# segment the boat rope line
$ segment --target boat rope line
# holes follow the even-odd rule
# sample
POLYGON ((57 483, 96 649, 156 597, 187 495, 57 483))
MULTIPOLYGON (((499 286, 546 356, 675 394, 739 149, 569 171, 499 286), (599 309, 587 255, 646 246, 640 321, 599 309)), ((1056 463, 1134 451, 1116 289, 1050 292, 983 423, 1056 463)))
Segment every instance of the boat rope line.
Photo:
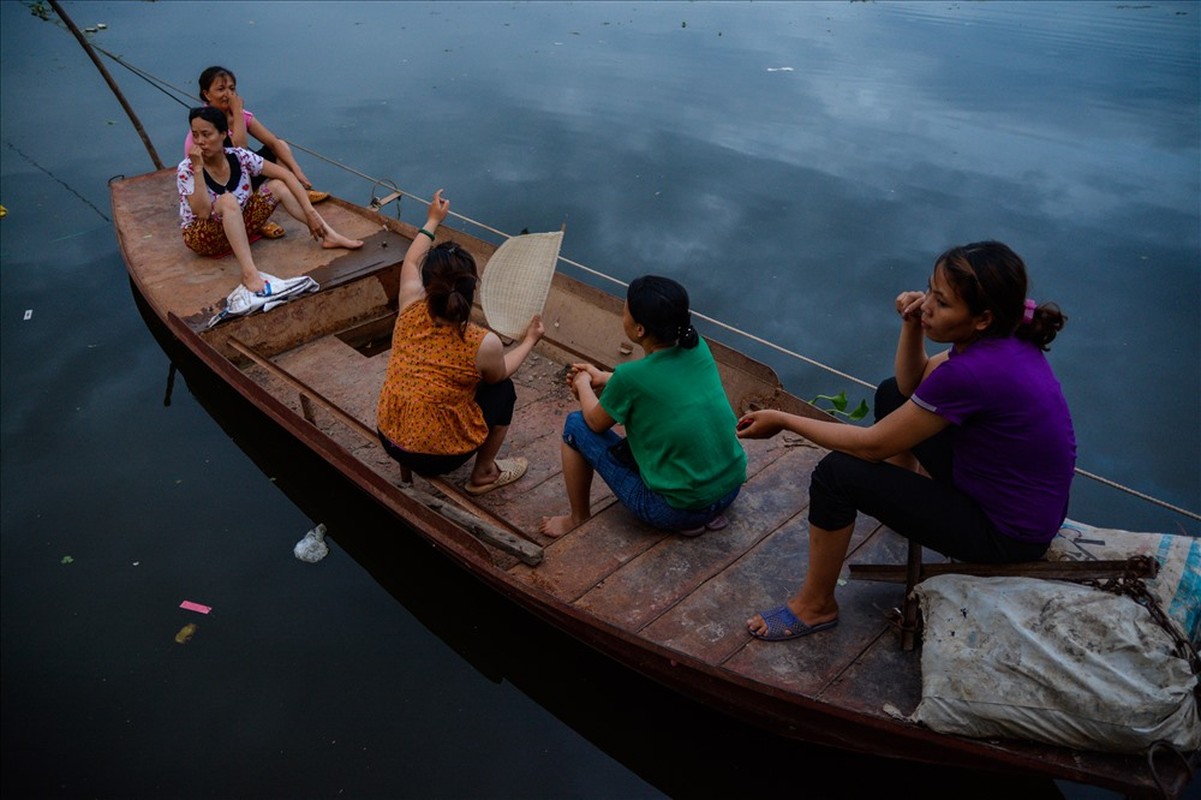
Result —
POLYGON ((1143 500, 1201 522, 1201 514, 1183 508, 1143 493, 1124 485, 1076 466, 1075 472, 1079 475, 1124 492, 1143 500))
MULTIPOLYGON (((40 164, 19 148, 7 140, 4 140, 4 144, 36 168, 44 173, 67 190, 95 212, 109 224, 113 221, 109 217, 89 200, 60 178, 40 164)), ((53 241, 58 241, 78 234, 70 234, 53 241)), ((91 232, 88 230, 79 233, 91 232)))
MULTIPOLYGON (((722 329, 828 372, 849 381, 874 391, 876 385, 839 370, 831 366, 791 350, 751 333, 694 310, 693 316, 722 329)), ((289 140, 291 146, 346 171, 371 182, 375 185, 386 185, 401 195, 422 203, 428 203, 429 201, 398 188, 391 181, 375 178, 289 140)), ((558 260, 588 274, 626 289, 629 284, 619 279, 589 267, 581 263, 560 255, 558 260)), ((479 221, 451 211, 450 215, 467 223, 505 238, 512 238, 511 234, 499 230, 479 221)))
MULTIPOLYGON (((874 391, 876 385, 753 334, 694 310, 693 316, 722 329, 828 372, 849 381, 874 391)), ((424 204, 429 201, 398 188, 389 180, 375 178, 289 140, 291 146, 317 158, 377 185, 386 185, 402 196, 424 204)), ((561 255, 557 260, 590 275, 624 288, 628 287, 628 283, 561 255)), ((505 238, 513 238, 511 234, 499 230, 472 218, 451 211, 450 215, 467 223, 505 238)))
MULTIPOLYGON (((877 388, 874 384, 736 327, 693 310, 693 316, 728 332, 815 367, 870 390, 877 388)), ((289 139, 290 146, 371 183, 373 187, 386 187, 395 193, 396 198, 408 197, 418 202, 428 204, 429 200, 402 190, 392 180, 373 177, 335 159, 326 156, 289 139)), ((1201 514, 1183 508, 1151 496, 1125 485, 1076 466, 1074 473, 1145 501, 1195 520, 1201 521, 1201 514)), ((188 105, 167 91, 166 87, 191 99, 195 99, 192 95, 149 73, 128 63, 123 59, 93 44, 95 49, 183 105, 188 105)), ((629 286, 626 282, 560 255, 559 261, 592 276, 624 288, 629 286)), ((506 239, 513 238, 512 235, 451 210, 450 216, 506 239)), ((378 205, 373 201, 372 205, 378 209, 378 205)), ((397 217, 400 212, 398 202, 397 217)))
POLYGON ((199 98, 176 86, 129 63, 120 57, 97 45, 93 42, 89 42, 94 50, 104 55, 142 79, 158 90, 186 108, 192 108, 196 104, 201 102, 199 98), (196 102, 190 103, 182 100, 172 92, 196 102))

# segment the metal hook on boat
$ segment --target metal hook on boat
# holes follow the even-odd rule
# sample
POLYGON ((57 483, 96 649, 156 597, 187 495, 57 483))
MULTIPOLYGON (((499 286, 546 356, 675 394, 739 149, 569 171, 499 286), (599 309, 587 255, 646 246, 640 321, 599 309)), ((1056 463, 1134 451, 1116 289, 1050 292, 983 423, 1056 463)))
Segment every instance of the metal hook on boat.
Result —
POLYGON ((396 218, 400 221, 401 213, 401 203, 404 193, 395 182, 389 179, 376 179, 372 185, 371 192, 371 198, 367 206, 377 212, 384 206, 396 201, 396 218), (375 189, 381 186, 392 191, 383 197, 377 197, 375 189))
POLYGON ((1184 763, 1188 776, 1186 783, 1191 782, 1194 771, 1189 760, 1182 752, 1169 742, 1165 740, 1157 740, 1150 745, 1147 751, 1147 762, 1152 777, 1163 798, 1167 798, 1172 796, 1155 767, 1155 756, 1157 752, 1165 750, 1173 754, 1184 763))

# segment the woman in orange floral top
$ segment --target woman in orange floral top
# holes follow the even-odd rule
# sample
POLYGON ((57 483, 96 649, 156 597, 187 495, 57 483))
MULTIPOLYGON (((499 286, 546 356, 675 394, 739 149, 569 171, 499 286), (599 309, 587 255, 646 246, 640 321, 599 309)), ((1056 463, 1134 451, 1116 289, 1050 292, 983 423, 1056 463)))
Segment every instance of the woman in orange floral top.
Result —
POLYGON ((404 468, 425 476, 449 473, 474 457, 472 472, 464 488, 470 494, 481 494, 520 479, 529 465, 523 457, 496 459, 511 421, 516 395, 511 378, 545 331, 540 316, 534 315, 520 343, 506 353, 498 336, 468 321, 478 280, 476 264, 471 254, 453 241, 433 246, 435 230, 448 214, 450 205, 439 190, 430 204, 426 222, 410 245, 401 269, 397 319, 387 373, 377 404, 377 424, 380 440, 389 454, 404 468))

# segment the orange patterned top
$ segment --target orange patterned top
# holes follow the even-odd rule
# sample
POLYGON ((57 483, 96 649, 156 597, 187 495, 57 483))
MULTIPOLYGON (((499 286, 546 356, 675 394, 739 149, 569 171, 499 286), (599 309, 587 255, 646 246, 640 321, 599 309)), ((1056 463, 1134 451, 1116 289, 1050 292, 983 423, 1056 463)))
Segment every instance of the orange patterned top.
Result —
POLYGON ((399 314, 394 328, 391 354, 377 406, 377 427, 395 444, 408 452, 435 455, 451 455, 469 452, 479 447, 487 437, 488 429, 473 395, 481 379, 475 363, 477 351, 488 331, 470 322, 462 339, 453 326, 435 324, 423 299, 409 305, 399 314))

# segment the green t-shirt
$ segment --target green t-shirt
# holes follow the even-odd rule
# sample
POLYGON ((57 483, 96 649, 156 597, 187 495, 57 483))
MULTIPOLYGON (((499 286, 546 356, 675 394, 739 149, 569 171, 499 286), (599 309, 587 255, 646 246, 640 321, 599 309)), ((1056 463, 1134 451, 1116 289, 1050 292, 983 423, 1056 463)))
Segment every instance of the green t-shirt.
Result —
POLYGON ((736 418, 723 389, 714 359, 706 342, 702 338, 694 349, 684 349, 677 346, 652 353, 643 358, 617 366, 599 398, 601 406, 614 420, 624 425, 631 450, 646 486, 662 495, 672 507, 697 510, 713 503, 746 481, 746 455, 735 434, 736 418))

